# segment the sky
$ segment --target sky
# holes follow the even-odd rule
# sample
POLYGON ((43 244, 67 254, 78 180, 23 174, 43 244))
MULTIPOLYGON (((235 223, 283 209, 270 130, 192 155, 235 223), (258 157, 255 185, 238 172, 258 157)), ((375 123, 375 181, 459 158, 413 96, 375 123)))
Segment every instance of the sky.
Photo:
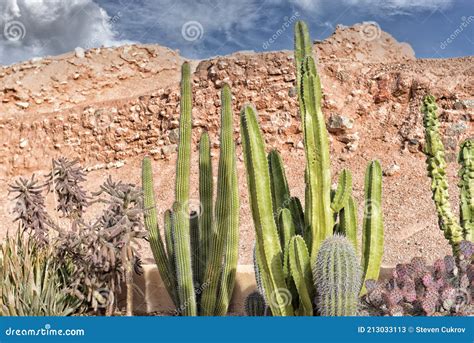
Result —
POLYGON ((293 25, 296 20, 305 20, 309 25, 313 39, 323 39, 331 35, 338 24, 349 25, 362 22, 377 22, 380 27, 400 41, 410 43, 418 58, 444 58, 474 55, 474 0, 264 0, 67 0, 0 0, 0 64, 6 65, 31 58, 62 54, 80 47, 86 49, 94 47, 139 43, 155 43, 178 50, 186 58, 201 59, 242 50, 267 51, 293 48, 293 25))

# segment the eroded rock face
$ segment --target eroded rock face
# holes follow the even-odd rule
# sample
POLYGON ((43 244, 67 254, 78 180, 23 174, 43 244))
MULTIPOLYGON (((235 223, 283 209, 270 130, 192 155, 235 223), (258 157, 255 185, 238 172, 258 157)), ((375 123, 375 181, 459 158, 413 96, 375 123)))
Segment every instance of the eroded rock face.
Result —
MULTIPOLYGON (((0 72, 0 175, 15 174, 47 167, 51 156, 64 155, 76 157, 86 164, 108 163, 150 153, 157 159, 166 158, 173 154, 178 140, 177 131, 179 115, 179 69, 182 59, 176 52, 157 46, 133 46, 116 48, 80 50, 59 57, 38 59, 3 68, 0 72)), ((415 60, 412 50, 372 24, 366 23, 348 27, 339 26, 331 37, 314 45, 324 92, 323 104, 329 130, 335 138, 332 144, 333 151, 347 153, 346 160, 362 145, 378 146, 380 137, 393 144, 393 151, 404 148, 413 153, 419 152, 423 144, 423 131, 419 109, 419 100, 428 90, 440 99, 442 119, 448 127, 447 147, 456 147, 459 141, 472 133, 473 106, 466 106, 472 102, 474 66, 472 58, 445 60, 415 60)), ((238 111, 246 103, 252 102, 259 112, 261 125, 269 145, 281 149, 297 149, 301 144, 301 132, 296 94, 293 54, 285 51, 260 54, 252 53, 239 53, 209 60, 192 62, 195 69, 193 85, 194 107, 193 111, 194 141, 204 129, 214 137, 218 134, 220 105, 219 92, 224 83, 231 84, 237 123, 238 111)))

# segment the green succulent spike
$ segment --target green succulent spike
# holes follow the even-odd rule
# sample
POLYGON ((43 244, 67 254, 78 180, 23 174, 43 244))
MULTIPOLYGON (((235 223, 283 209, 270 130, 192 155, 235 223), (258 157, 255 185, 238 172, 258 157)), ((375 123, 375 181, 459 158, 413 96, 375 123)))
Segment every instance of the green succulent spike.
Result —
POLYGON ((444 231, 444 234, 452 246, 454 254, 457 254, 459 244, 463 239, 463 231, 452 212, 449 201, 448 186, 448 180, 446 174, 446 164, 444 147, 439 132, 439 120, 436 112, 437 108, 434 96, 428 95, 423 100, 423 105, 421 110, 424 115, 425 136, 426 140, 425 149, 426 159, 428 174, 431 179, 431 189, 433 194, 433 198, 438 214, 440 228, 444 231))
POLYGON ((356 255, 353 245, 344 236, 334 235, 324 241, 318 253, 317 261, 314 267, 313 273, 318 295, 317 309, 322 316, 354 316, 357 312, 358 297, 361 284, 361 268, 356 255))
POLYGON ((276 219, 279 213, 283 208, 287 208, 289 205, 290 194, 287 181, 283 164, 281 156, 277 150, 272 150, 268 155, 268 162, 270 175, 272 198, 273 210, 273 214, 276 219))
POLYGON ((339 213, 339 227, 338 233, 339 233, 347 237, 354 247, 356 252, 358 251, 357 232, 358 223, 357 218, 357 206, 353 197, 349 196, 344 206, 339 213))
POLYGON ((295 228, 296 234, 303 236, 304 236, 305 226, 305 221, 303 209, 300 201, 299 198, 295 197, 291 197, 290 199, 289 208, 291 212, 292 217, 295 224, 295 228))
POLYGON ((202 266, 200 278, 201 282, 204 278, 205 268, 210 254, 213 230, 212 226, 214 213, 213 210, 213 180, 210 145, 210 139, 207 132, 203 132, 199 144, 199 194, 201 209, 202 209, 199 220, 199 229, 201 233, 201 248, 199 258, 199 262, 202 266))
POLYGON ((305 213, 307 226, 311 227, 311 259, 314 264, 320 244, 325 238, 332 234, 334 222, 333 213, 331 206, 331 179, 328 135, 325 124, 325 119, 321 109, 321 85, 312 54, 312 47, 307 27, 303 22, 297 22, 295 26, 295 61, 297 69, 297 82, 300 110, 303 126, 304 141, 306 156, 306 180, 307 186, 306 209, 305 213))
POLYGON ((461 166, 459 173, 460 181, 459 185, 460 187, 460 222, 463 229, 464 239, 474 242, 474 139, 468 139, 461 144, 458 161, 461 166))
POLYGON ((205 276, 207 287, 203 289, 202 302, 202 315, 225 315, 227 311, 234 285, 238 256, 238 229, 239 207, 236 161, 235 156, 235 146, 233 138, 233 119, 230 88, 226 84, 222 90, 221 98, 222 100, 220 146, 221 152, 219 161, 216 206, 215 213, 215 230, 213 238, 205 276))
MULTIPOLYGON (((175 218, 173 212, 170 210, 166 210, 164 216, 164 225, 165 233, 166 249, 168 258, 168 262, 172 277, 175 277, 176 273, 176 268, 174 256, 175 256, 174 251, 175 237, 174 239, 175 231, 175 218)), ((162 270, 159 268, 160 272, 162 270)))
POLYGON ((191 86, 190 67, 188 63, 183 63, 182 68, 181 90, 180 109, 181 113, 180 115, 179 136, 175 193, 175 212, 176 224, 175 245, 177 281, 179 300, 182 307, 182 314, 188 316, 193 316, 197 315, 197 309, 193 279, 191 258, 189 208, 189 189, 190 167, 191 141, 191 123, 192 101, 191 86))
POLYGON ((334 198, 331 204, 331 208, 335 214, 343 208, 351 194, 352 190, 352 176, 349 170, 345 169, 340 173, 338 185, 335 193, 334 198))
MULTIPOLYGON (((378 278, 383 254, 384 238, 384 234, 382 208, 382 170, 379 161, 372 161, 367 168, 365 178, 365 207, 363 223, 362 244, 362 266, 364 274, 364 280, 377 280, 378 278)), ((365 293, 365 287, 363 287, 362 292, 365 293)))
POLYGON ((241 112, 241 133, 245 164, 247 172, 247 182, 252 214, 256 230, 257 256, 258 265, 262 277, 262 281, 266 295, 272 299, 268 302, 274 316, 293 315, 293 309, 279 292, 287 288, 283 270, 283 258, 277 229, 273 215, 272 199, 267 159, 265 155, 263 138, 258 126, 255 109, 247 105, 241 112))
MULTIPOLYGON (((200 287, 202 283, 202 274, 201 269, 203 265, 198 257, 201 255, 201 250, 200 241, 201 243, 200 235, 199 218, 197 212, 192 211, 190 214, 190 236, 191 252, 192 260, 193 282, 195 289, 200 287)), ((198 298, 197 294, 195 298, 198 298)))
POLYGON ((142 184, 144 195, 144 218, 145 226, 149 233, 149 240, 155 260, 158 266, 161 277, 168 293, 177 307, 179 303, 176 291, 176 283, 175 274, 172 268, 171 269, 170 259, 172 259, 172 255, 167 256, 163 242, 159 231, 156 206, 153 185, 153 175, 151 161, 148 157, 144 157, 142 165, 142 184))
POLYGON ((304 316, 313 316, 313 309, 312 300, 314 297, 314 287, 312 283, 312 274, 309 253, 303 238, 297 235, 292 238, 288 247, 289 253, 289 258, 290 272, 296 286, 298 293, 300 305, 296 312, 297 315, 304 316))

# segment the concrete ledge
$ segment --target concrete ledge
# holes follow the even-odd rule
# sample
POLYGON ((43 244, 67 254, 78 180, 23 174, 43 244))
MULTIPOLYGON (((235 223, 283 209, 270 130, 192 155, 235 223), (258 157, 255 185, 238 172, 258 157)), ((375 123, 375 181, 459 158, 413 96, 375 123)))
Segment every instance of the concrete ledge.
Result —
MULTIPOLYGON (((142 265, 144 273, 140 276, 136 275, 134 281, 134 313, 137 315, 157 314, 168 315, 176 315, 174 306, 164 286, 160 274, 155 264, 142 265)), ((238 265, 237 270, 236 281, 229 311, 232 315, 245 315, 244 306, 246 297, 256 289, 256 284, 253 265, 238 265)), ((382 268, 380 276, 382 279, 387 278, 391 275, 392 268, 382 268)), ((123 299, 120 305, 123 305, 123 299)))

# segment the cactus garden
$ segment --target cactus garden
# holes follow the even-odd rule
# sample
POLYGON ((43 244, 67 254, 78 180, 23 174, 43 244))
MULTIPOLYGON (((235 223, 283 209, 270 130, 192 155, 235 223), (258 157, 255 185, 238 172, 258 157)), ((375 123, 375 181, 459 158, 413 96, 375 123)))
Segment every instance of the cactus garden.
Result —
MULTIPOLYGON (((333 86, 320 73, 320 61, 306 24, 302 20, 294 23, 294 55, 288 57, 293 67, 292 88, 299 134, 299 179, 285 162, 289 151, 274 145, 266 133, 267 119, 260 114, 261 104, 248 101, 235 111, 235 83, 251 84, 243 74, 241 81, 223 82, 214 90, 220 101, 208 102, 219 109, 217 134, 198 124, 206 114, 196 103, 203 100, 197 86, 204 81, 193 78, 195 67, 192 60, 180 65, 179 106, 173 108, 178 119, 174 124, 174 158, 165 160, 168 167, 174 170, 172 179, 167 179, 152 153, 136 153, 140 163, 134 167, 135 175, 117 179, 112 168, 102 174, 105 180, 96 190, 85 187, 90 172, 77 160, 66 154, 53 158, 45 172, 10 179, 8 191, 9 208, 12 216, 7 235, 0 242, 0 316, 131 316, 136 315, 213 316, 243 315, 259 317, 296 316, 474 316, 474 140, 471 120, 470 134, 448 151, 441 127, 441 107, 447 100, 425 90, 417 99, 416 115, 424 129, 421 149, 426 165, 424 190, 432 195, 431 210, 437 220, 429 224, 439 228, 435 234, 449 251, 442 250, 428 262, 424 256, 399 256, 400 262, 389 266, 383 263, 391 233, 385 228, 399 225, 390 221, 397 205, 387 206, 385 187, 394 187, 389 168, 381 163, 382 156, 367 152, 357 168, 335 168, 331 130, 324 103, 331 99, 325 92, 333 86), (242 244, 249 246, 251 263, 240 264, 242 244), (172 203, 164 202, 162 193, 172 186, 172 203), (241 221, 244 211, 250 219, 245 228, 241 221), (455 172, 456 183, 448 181, 455 172), (145 258, 142 251, 152 251, 145 258), (247 239, 248 230, 254 239, 247 239)), ((275 127, 272 135, 279 136, 280 119, 270 123, 275 127)), ((156 137, 149 135, 150 145, 158 144, 156 137)), ((149 124, 143 134, 158 129, 149 124)), ((417 212, 416 200, 409 212, 417 212)))

